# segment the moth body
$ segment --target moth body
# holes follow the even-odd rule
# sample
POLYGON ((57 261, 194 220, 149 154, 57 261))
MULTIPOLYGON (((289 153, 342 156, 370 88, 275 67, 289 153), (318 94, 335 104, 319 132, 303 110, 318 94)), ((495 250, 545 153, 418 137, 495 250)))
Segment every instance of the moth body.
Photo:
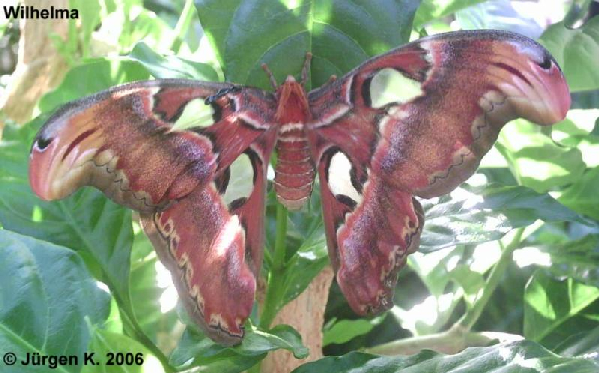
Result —
POLYGON ((312 119, 305 90, 302 84, 298 82, 290 75, 285 82, 278 88, 276 94, 278 106, 275 117, 278 127, 278 134, 276 146, 277 158, 275 169, 275 178, 274 182, 277 199, 289 209, 294 210, 301 208, 306 202, 311 194, 315 171, 314 165, 311 156, 310 146, 305 131, 305 124, 312 119))

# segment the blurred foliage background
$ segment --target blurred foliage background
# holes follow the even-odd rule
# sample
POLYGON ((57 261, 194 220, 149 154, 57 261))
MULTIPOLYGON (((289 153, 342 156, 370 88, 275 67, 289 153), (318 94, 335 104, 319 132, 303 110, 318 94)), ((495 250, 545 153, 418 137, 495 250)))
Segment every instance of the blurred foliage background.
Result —
MULTIPOLYGON (((502 367, 507 372, 599 372, 599 68, 599 3, 589 0, 494 1, 470 0, 251 0, 144 1, 138 0, 61 0, 54 3, 79 10, 79 19, 47 23, 0 18, 0 352, 80 355, 87 350, 105 358, 107 352, 143 353, 143 365, 106 367, 64 366, 64 372, 153 372, 196 371, 221 372, 260 371, 259 363, 269 352, 283 349, 302 359, 309 354, 298 333, 291 326, 271 326, 257 307, 242 345, 231 348, 219 347, 201 334, 178 306, 173 284, 129 211, 112 203, 96 190, 85 189, 62 201, 42 202, 30 192, 27 176, 28 151, 37 129, 56 107, 72 100, 127 81, 174 77, 214 81, 221 80, 270 88, 259 63, 266 62, 280 82, 287 74, 299 74, 306 50, 313 53, 310 86, 320 86, 333 74, 340 76, 367 58, 422 36, 454 30, 489 28, 511 30, 540 41, 560 63, 572 91, 573 105, 565 121, 544 130, 520 119, 507 125, 475 175, 450 195, 422 202, 427 218, 419 252, 412 255, 400 275, 393 310, 370 320, 354 316, 334 282, 327 301, 322 344, 325 358, 301 365, 296 372, 348 371, 429 372, 489 372, 502 367)), ((264 271, 269 319, 301 292, 328 263, 318 191, 303 211, 278 217, 274 196, 269 192, 267 242, 264 271), (279 263, 273 254, 277 226, 287 225, 285 254, 279 263)))

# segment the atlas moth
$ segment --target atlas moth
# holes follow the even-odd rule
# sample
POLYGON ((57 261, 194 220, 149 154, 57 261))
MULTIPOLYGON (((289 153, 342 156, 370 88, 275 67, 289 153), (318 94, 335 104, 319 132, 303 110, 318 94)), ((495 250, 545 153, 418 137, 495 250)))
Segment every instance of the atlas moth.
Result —
POLYGON ((252 309, 263 254, 265 196, 268 183, 266 173, 272 151, 277 150, 274 183, 277 199, 289 209, 299 209, 310 196, 317 172, 330 261, 336 271, 337 281, 351 308, 360 315, 378 313, 390 308, 398 270, 405 264, 407 255, 417 250, 424 221, 423 210, 414 196, 429 198, 446 194, 472 175, 505 123, 520 116, 544 126, 562 120, 570 107, 570 93, 558 64, 542 46, 524 36, 502 31, 462 31, 426 37, 368 60, 345 75, 307 93, 304 87, 309 65, 305 65, 300 83, 290 76, 279 86, 270 75, 275 92, 235 84, 167 79, 124 84, 62 106, 41 128, 30 151, 30 184, 37 195, 44 200, 64 198, 82 186, 95 186, 116 202, 139 212, 144 229, 164 265, 170 270, 180 296, 193 320, 215 341, 228 345, 239 343, 244 335, 244 325, 252 309))

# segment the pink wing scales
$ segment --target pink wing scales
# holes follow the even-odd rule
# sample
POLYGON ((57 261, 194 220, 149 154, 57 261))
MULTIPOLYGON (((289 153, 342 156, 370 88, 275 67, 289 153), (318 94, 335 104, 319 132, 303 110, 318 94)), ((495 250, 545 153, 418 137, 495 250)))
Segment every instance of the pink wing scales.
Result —
POLYGON ((453 33, 425 38, 370 60, 338 80, 308 94, 314 120, 305 127, 318 166, 329 252, 337 273, 338 282, 353 309, 360 314, 384 310, 392 305, 391 297, 396 281, 396 272, 404 264, 406 255, 416 250, 424 221, 421 207, 412 195, 428 198, 447 193, 464 181, 475 171, 483 155, 490 149, 503 125, 511 119, 521 117, 545 125, 561 120, 567 112, 570 102, 568 89, 560 69, 546 50, 534 41, 512 33, 495 31, 478 31, 453 33), (390 77, 390 82, 381 85, 381 79, 390 77), (412 93, 406 95, 401 92, 410 88, 412 93), (335 156, 338 162, 330 162, 335 156))
POLYGON ((30 180, 33 190, 44 199, 63 198, 82 186, 90 185, 98 188, 115 201, 140 212, 144 229, 150 238, 160 258, 171 272, 180 296, 191 316, 214 340, 226 344, 239 343, 244 334, 243 325, 252 309, 256 284, 255 278, 259 274, 264 240, 264 203, 266 188, 266 168, 276 139, 276 126, 273 126, 276 103, 272 95, 256 89, 239 87, 229 84, 196 82, 180 80, 163 80, 123 85, 68 104, 56 112, 40 130, 32 147, 30 163, 30 180), (247 156, 253 177, 246 195, 226 203, 224 198, 229 191, 230 165, 241 155, 247 156), (199 108, 200 114, 186 111, 199 108))
POLYGON ((272 123, 274 99, 255 89, 245 89, 237 94, 225 93, 236 87, 230 84, 196 82, 181 80, 163 80, 122 85, 65 105, 54 114, 40 130, 32 147, 30 165, 30 183, 37 195, 46 200, 64 198, 83 185, 95 186, 116 202, 136 210, 148 212, 163 208, 171 201, 184 197, 198 186, 208 183, 217 171, 226 167, 268 128, 268 123, 272 123), (178 130, 172 128, 192 100, 203 100, 214 96, 212 126, 178 130), (252 125, 261 117, 266 124, 262 128, 252 125))
POLYGON ((199 187, 187 196, 163 211, 148 215, 142 215, 143 228, 153 244, 161 260, 171 272, 179 294, 186 294, 182 299, 193 320, 214 340, 225 345, 233 345, 240 342, 244 335, 244 324, 251 312, 262 259, 264 240, 264 224, 267 162, 275 142, 276 128, 272 127, 244 152, 250 159, 253 170, 253 186, 249 196, 234 200, 227 206, 221 196, 227 192, 228 170, 224 169, 218 177, 206 187, 199 187))
POLYGON ((212 184, 207 187, 196 189, 185 198, 162 212, 147 216, 141 216, 144 230, 152 242, 161 260, 171 272, 179 294, 186 294, 181 297, 192 319, 197 322, 211 338, 225 344, 235 344, 243 337, 243 324, 251 312, 255 288, 255 278, 245 262, 245 234, 237 215, 230 214, 222 201, 216 188, 212 184))
POLYGON ((162 260, 172 273, 179 293, 189 295, 182 298, 190 315, 213 340, 228 345, 239 343, 244 334, 244 324, 251 313, 262 257, 264 222, 264 201, 266 189, 266 169, 268 162, 261 157, 273 148, 275 131, 270 131, 253 146, 259 151, 246 150, 254 169, 254 186, 248 198, 234 201, 227 207, 221 197, 227 186, 219 185, 220 179, 203 188, 198 188, 189 195, 164 211, 142 217, 143 226, 162 260))
POLYGON ((362 315, 379 312, 391 306, 393 290, 397 277, 397 272, 405 262, 407 255, 417 249, 424 216, 420 204, 408 193, 385 187, 384 182, 376 175, 371 176, 361 190, 362 201, 358 203, 346 195, 333 193, 329 183, 330 167, 332 157, 339 153, 339 149, 331 148, 323 154, 319 163, 319 178, 327 243, 332 264, 337 271, 337 280, 350 305, 355 312, 362 315))

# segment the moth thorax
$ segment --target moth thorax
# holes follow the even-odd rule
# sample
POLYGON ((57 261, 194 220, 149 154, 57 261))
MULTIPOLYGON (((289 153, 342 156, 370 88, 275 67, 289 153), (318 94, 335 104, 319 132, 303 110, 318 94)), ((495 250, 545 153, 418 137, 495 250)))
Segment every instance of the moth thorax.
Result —
POLYGON ((308 142, 304 132, 304 123, 288 123, 280 126, 279 134, 276 146, 277 152, 277 163, 275 169, 275 190, 277 195, 277 199, 289 209, 296 210, 300 208, 307 200, 311 193, 315 170, 311 160, 310 150, 308 142))

